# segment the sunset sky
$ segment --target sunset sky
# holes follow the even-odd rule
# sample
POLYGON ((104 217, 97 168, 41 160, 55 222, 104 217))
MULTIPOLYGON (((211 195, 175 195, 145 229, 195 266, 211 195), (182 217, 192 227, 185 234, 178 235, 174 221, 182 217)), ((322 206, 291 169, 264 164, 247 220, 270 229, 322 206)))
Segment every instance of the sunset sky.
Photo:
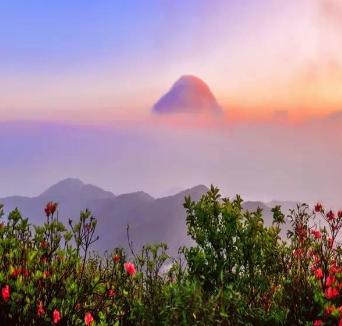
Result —
POLYGON ((181 75, 192 74, 201 78, 208 84, 227 114, 227 119, 246 118, 264 119, 279 114, 294 119, 306 117, 320 117, 342 110, 342 11, 342 4, 340 0, 163 0, 53 1, 37 0, 33 1, 3 0, 0 5, 0 120, 29 120, 92 121, 95 117, 99 121, 111 122, 120 116, 129 121, 150 115, 151 107, 172 85, 181 75))
POLYGON ((75 177, 119 194, 134 191, 143 190, 155 196, 175 186, 192 187, 198 184, 214 184, 230 195, 241 194, 245 198, 260 200, 298 200, 312 202, 323 199, 327 204, 340 206, 342 195, 342 172, 342 0, 36 0, 0 0, 0 197, 15 195, 34 196, 64 178, 75 177), (199 114, 177 114, 161 117, 152 113, 152 107, 182 75, 194 75, 202 79, 210 88, 225 112, 214 118, 199 114))

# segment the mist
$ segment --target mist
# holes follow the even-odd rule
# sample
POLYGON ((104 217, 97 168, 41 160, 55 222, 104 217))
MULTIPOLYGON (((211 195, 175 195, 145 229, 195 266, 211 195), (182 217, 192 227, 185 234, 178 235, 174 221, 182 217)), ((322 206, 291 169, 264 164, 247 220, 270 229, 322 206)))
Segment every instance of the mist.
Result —
POLYGON ((0 197, 15 195, 35 196, 63 178, 74 177, 119 194, 142 190, 156 197, 175 186, 186 188, 201 184, 208 186, 213 184, 219 187, 225 196, 241 194, 244 199, 268 201, 272 199, 302 201, 311 204, 319 200, 332 207, 342 207, 342 186, 340 168, 342 164, 342 144, 341 119, 308 120, 300 123, 260 122, 214 123, 209 126, 194 123, 172 124, 165 120, 153 119, 137 124, 120 124, 108 126, 85 126, 48 122, 0 122, 0 197))

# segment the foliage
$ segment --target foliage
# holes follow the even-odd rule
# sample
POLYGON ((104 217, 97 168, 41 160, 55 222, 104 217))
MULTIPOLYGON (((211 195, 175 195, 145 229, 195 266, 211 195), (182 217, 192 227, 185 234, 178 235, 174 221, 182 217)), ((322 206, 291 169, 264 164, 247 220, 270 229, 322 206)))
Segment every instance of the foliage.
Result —
POLYGON ((318 203, 313 212, 304 204, 291 211, 288 217, 292 227, 285 242, 280 237, 280 230, 286 220, 280 206, 273 208, 273 226, 265 227, 261 208, 251 213, 242 209, 242 200, 238 195, 235 199, 221 198, 218 188, 213 187, 195 203, 190 197, 185 197, 186 220, 189 236, 197 243, 192 247, 179 249, 179 258, 168 257, 166 244, 145 245, 138 254, 133 251, 127 228, 128 240, 131 251, 129 257, 123 248, 117 248, 103 256, 91 251, 91 245, 98 239, 94 236, 97 222, 88 210, 81 212, 79 220, 75 223, 70 219, 68 228, 58 220, 58 204, 50 202, 45 208, 46 220, 42 226, 34 226, 15 209, 4 221, 3 207, 0 203, 0 319, 3 325, 28 325, 139 325, 143 326, 168 325, 342 325, 342 250, 338 240, 342 223, 342 211, 337 212, 327 211, 318 203), (316 214, 325 222, 324 226, 318 227, 316 223, 316 214))

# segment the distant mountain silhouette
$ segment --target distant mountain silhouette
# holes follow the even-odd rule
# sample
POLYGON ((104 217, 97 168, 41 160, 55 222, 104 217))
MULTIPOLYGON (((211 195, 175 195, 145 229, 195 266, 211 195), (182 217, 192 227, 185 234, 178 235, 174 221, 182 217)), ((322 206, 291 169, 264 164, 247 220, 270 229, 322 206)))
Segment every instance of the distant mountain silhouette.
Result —
POLYGON ((160 193, 157 197, 160 198, 165 197, 172 196, 184 190, 184 188, 183 187, 178 185, 179 186, 175 186, 168 189, 160 193))
POLYGON ((302 203, 298 201, 299 202, 291 201, 282 201, 274 200, 265 204, 270 207, 274 207, 280 205, 281 207, 282 212, 286 215, 288 215, 291 209, 296 209, 297 205, 301 205, 302 203))
POLYGON ((262 217, 264 221, 266 226, 271 226, 273 221, 273 212, 270 210, 276 206, 281 206, 281 210, 285 217, 285 224, 281 228, 281 235, 284 240, 287 238, 287 231, 291 229, 291 226, 288 218, 287 217, 292 209, 296 209, 298 203, 290 201, 280 201, 274 200, 270 202, 265 203, 258 201, 247 201, 242 204, 244 211, 248 210, 249 211, 256 211, 259 206, 263 211, 263 217, 262 217))
POLYGON ((163 242, 167 243, 170 249, 169 253, 173 255, 177 254, 178 248, 183 245, 187 245, 192 242, 187 235, 187 230, 185 218, 186 214, 183 205, 184 201, 184 197, 190 195, 193 200, 199 200, 209 189, 203 185, 199 185, 190 189, 185 190, 175 195, 167 197, 155 199, 144 193, 136 193, 119 196, 109 202, 103 207, 102 212, 97 215, 98 219, 98 232, 102 239, 96 243, 97 249, 108 248, 113 248, 116 246, 127 246, 126 224, 130 223, 130 238, 133 242, 133 246, 136 250, 148 243, 163 242))
POLYGON ((203 112, 218 113, 222 112, 222 109, 206 83, 197 77, 189 75, 181 77, 172 87, 154 106, 152 112, 158 114, 192 113, 199 113, 203 112))
MULTIPOLYGON (((130 226, 130 237, 133 242, 133 247, 137 250, 147 243, 164 242, 169 245, 171 255, 176 255, 179 247, 183 245, 190 245, 193 241, 187 236, 186 213, 183 205, 185 196, 189 195, 196 201, 209 190, 205 185, 199 185, 173 195, 156 199, 143 191, 116 196, 112 193, 92 185, 88 185, 77 179, 68 178, 58 183, 49 188, 40 195, 33 198, 16 196, 0 199, 5 206, 5 212, 9 214, 15 207, 19 208, 24 217, 29 217, 32 224, 41 224, 46 220, 44 209, 47 201, 59 202, 59 218, 66 223, 69 217, 77 221, 81 210, 90 209, 94 217, 98 219, 97 229, 96 233, 101 237, 94 245, 93 249, 102 252, 106 250, 111 250, 119 245, 128 248, 126 229, 129 222, 130 226)), ((243 210, 255 211, 259 207, 263 209, 263 218, 266 225, 271 227, 273 219, 272 207, 282 203, 285 207, 283 211, 287 216, 288 209, 297 206, 292 202, 272 202, 268 204, 256 201, 248 201, 243 203, 243 210)), ((281 235, 285 236, 288 226, 285 226, 281 235)))
POLYGON ((106 200, 115 198, 115 196, 112 192, 105 191, 93 185, 85 184, 78 179, 69 178, 59 182, 46 190, 40 195, 36 197, 27 197, 17 196, 7 197, 0 200, 5 206, 5 213, 8 213, 17 207, 20 209, 24 217, 29 217, 31 222, 31 223, 40 224, 45 221, 45 216, 44 209, 48 201, 59 202, 58 212, 61 219, 65 221, 69 218, 75 218, 79 216, 80 210, 101 206, 102 205, 98 203, 106 200))

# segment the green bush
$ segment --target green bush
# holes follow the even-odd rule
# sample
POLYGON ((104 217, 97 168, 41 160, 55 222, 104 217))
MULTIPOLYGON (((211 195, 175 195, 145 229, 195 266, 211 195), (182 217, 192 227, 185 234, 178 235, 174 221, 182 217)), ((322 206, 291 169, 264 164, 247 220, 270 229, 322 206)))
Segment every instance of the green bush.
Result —
MULTIPOLYGON (((68 228, 59 221, 57 203, 48 203, 45 209, 46 220, 43 226, 30 225, 28 219, 23 218, 17 209, 10 213, 6 221, 0 222, 0 315, 1 325, 25 326, 36 325, 139 325, 144 326, 169 325, 342 325, 342 273, 341 247, 338 240, 342 223, 342 212, 325 212, 322 206, 318 204, 312 213, 307 205, 299 206, 289 214, 292 225, 287 242, 280 239, 280 230, 286 218, 278 205, 273 210, 273 223, 271 227, 264 226, 261 208, 253 212, 242 211, 242 200, 238 195, 235 199, 221 198, 217 188, 212 187, 198 202, 193 202, 190 197, 185 198, 186 220, 189 236, 197 243, 193 247, 181 248, 177 259, 167 256, 167 244, 146 245, 138 254, 131 250, 129 257, 122 247, 102 256, 91 251, 91 245, 98 239, 94 237, 97 221, 88 210, 81 212, 79 220, 75 223, 70 220, 68 228), (326 226, 318 229, 315 223, 316 213, 326 221, 326 226)), ((3 206, 0 204, 0 219, 4 218, 3 206)), ((130 248, 129 230, 127 230, 130 248)))

